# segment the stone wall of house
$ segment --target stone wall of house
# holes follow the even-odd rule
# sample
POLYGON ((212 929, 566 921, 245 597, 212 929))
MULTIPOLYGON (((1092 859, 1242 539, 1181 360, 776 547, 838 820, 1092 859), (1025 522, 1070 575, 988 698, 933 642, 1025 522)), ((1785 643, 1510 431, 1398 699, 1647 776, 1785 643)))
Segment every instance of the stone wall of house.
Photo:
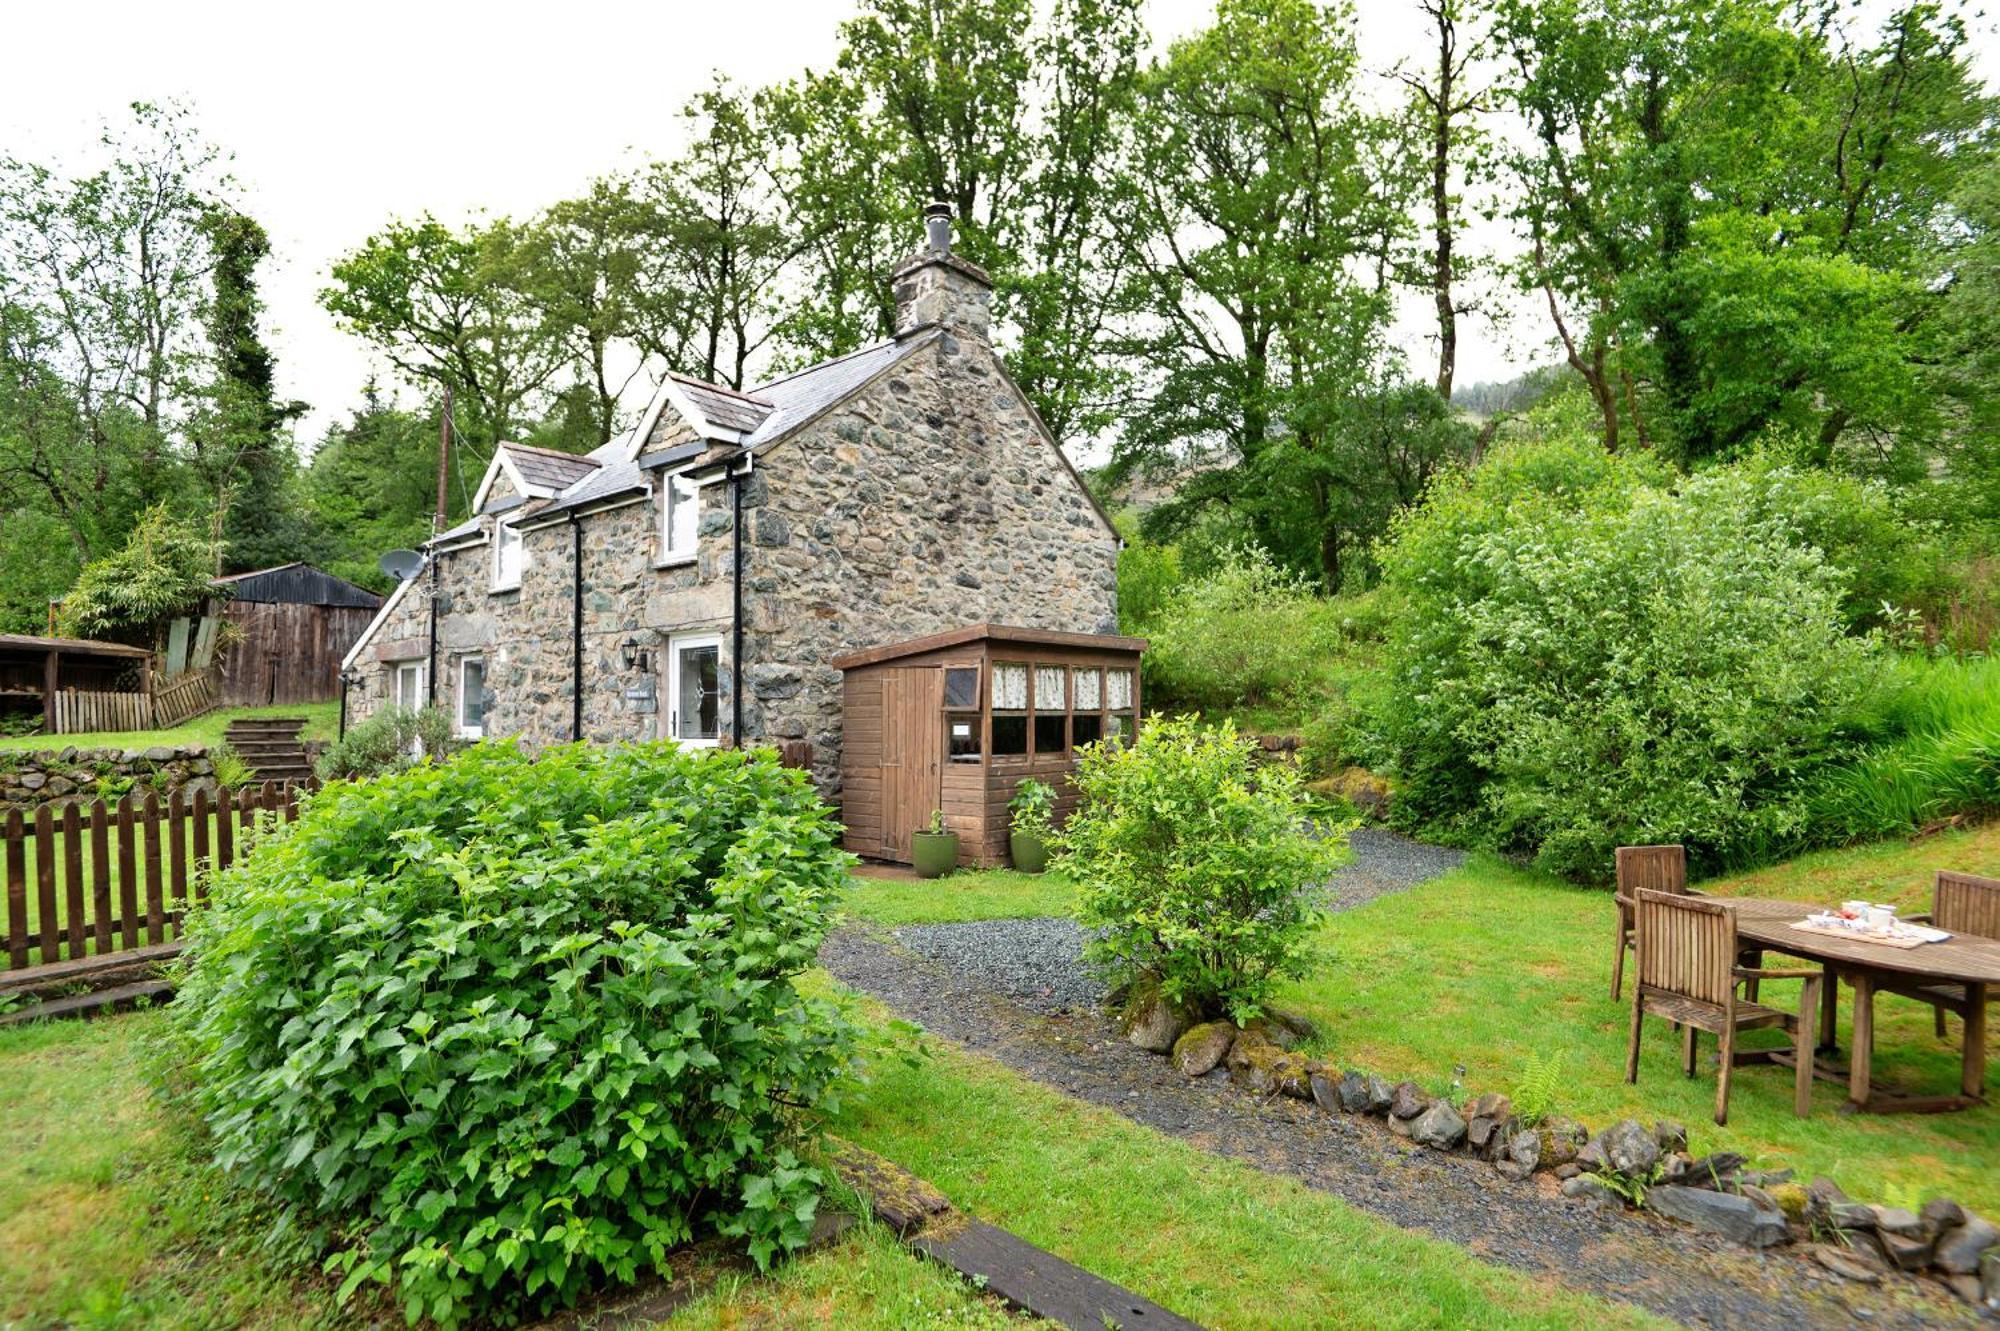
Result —
POLYGON ((826 790, 837 791, 841 728, 840 673, 825 663, 838 654, 984 621, 1065 631, 1115 633, 1117 543, 987 345, 946 330, 848 401, 759 459, 755 482, 746 493, 746 731, 757 738, 810 740, 814 747, 815 773, 826 790))
MULTIPOLYGON (((827 663, 840 653, 983 622, 1107 634, 1116 630, 1116 540, 983 338, 987 292, 965 264, 931 264, 898 273, 906 310, 926 315, 910 332, 924 343, 852 397, 761 454, 743 486, 745 641, 743 721, 746 742, 805 740, 813 745, 815 775, 830 795, 839 789, 841 675, 827 663)), ((722 712, 727 733, 736 675, 731 638, 734 547, 729 480, 702 485, 695 559, 661 565, 656 497, 583 516, 583 736, 594 741, 649 739, 666 735, 667 652, 672 634, 713 631, 721 639, 722 712), (621 650, 629 640, 651 655, 651 674, 625 667, 621 650)), ((484 656, 490 697, 486 732, 541 746, 571 738, 574 528, 566 521, 537 526, 524 524, 527 564, 519 590, 494 593, 486 543, 440 556, 437 702, 455 710, 459 662, 469 653, 484 656)), ((389 698, 393 667, 379 659, 383 644, 421 645, 428 637, 427 583, 419 585, 369 641, 349 700, 351 718, 366 717, 389 698)))

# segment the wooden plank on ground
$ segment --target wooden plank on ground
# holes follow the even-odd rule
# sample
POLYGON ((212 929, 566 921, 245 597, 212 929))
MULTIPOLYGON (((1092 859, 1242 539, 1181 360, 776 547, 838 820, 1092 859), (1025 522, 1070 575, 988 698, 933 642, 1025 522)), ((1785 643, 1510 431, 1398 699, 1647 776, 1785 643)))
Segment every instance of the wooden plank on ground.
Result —
POLYGON ((1076 1331, 1202 1331, 1199 1325, 990 1224, 965 1218, 962 1223, 920 1233, 907 1242, 911 1248, 952 1268, 981 1288, 1016 1307, 1076 1331))

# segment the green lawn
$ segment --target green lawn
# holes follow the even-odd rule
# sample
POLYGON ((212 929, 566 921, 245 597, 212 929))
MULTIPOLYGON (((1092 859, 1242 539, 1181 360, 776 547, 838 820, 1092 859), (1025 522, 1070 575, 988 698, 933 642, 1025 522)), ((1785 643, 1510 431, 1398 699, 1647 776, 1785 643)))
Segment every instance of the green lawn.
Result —
MULTIPOLYGON (((1327 1196, 1206 1153, 1028 1082, 984 1059, 948 1051, 914 1068, 890 1061, 836 1129, 916 1170, 978 1215, 1222 1330, 1329 1324, 1393 1327, 1658 1326, 1643 1316, 1481 1262, 1449 1244, 1396 1229, 1327 1196)), ((284 1248, 260 1248, 270 1221, 193 1157, 185 1130, 165 1116, 148 1089, 142 1052, 161 1030, 159 1013, 0 1031, 0 1252, 0 1326, 348 1328, 400 1324, 399 1314, 381 1305, 334 1308, 328 1286, 284 1248)), ((669 1327, 933 1328, 1019 1326, 941 1269, 903 1253, 878 1231, 864 1230, 765 1279, 734 1279, 667 1323, 669 1327)))
MULTIPOLYGON (((1615 907, 1607 891, 1577 888, 1479 856, 1461 871, 1332 918, 1322 935, 1329 959, 1308 979, 1290 986, 1282 997, 1321 1020, 1332 1059, 1387 1076, 1437 1084, 1462 1063, 1469 1090, 1512 1090, 1536 1056, 1561 1058, 1562 1109, 1598 1127, 1622 1116, 1677 1119, 1690 1126, 1695 1150, 1732 1149, 1810 1177, 1829 1174, 1858 1197, 1898 1200, 1947 1194, 1989 1215, 2000 1215, 2000 1096, 1984 1107, 1943 1115, 1850 1116, 1838 1112, 1845 1090, 1820 1082, 1809 1120, 1791 1114, 1792 1075, 1781 1067, 1742 1067, 1733 1081, 1729 1125, 1713 1125, 1714 1071, 1686 1080, 1678 1070, 1678 1042, 1663 1022, 1648 1020, 1639 1083, 1630 1087, 1622 1080, 1630 1001, 1613 1004, 1608 989, 1615 907)), ((1835 902, 1858 895, 1927 910, 1932 872, 1940 867, 1992 871, 2000 862, 2000 823, 1923 840, 1819 854, 1773 868, 1699 885, 1707 893, 1835 902)), ((1959 1086, 1957 1021, 1944 1042, 1933 1035, 1930 1009, 1888 995, 1877 999, 1877 1084, 1954 1093, 1959 1086)), ((1798 984, 1766 984, 1764 1002, 1796 1008, 1798 984)), ((1843 1048, 1852 1017, 1845 989, 1839 1017, 1843 1048)), ((1761 1031, 1745 1037, 1745 1045, 1783 1042, 1761 1031)), ((1989 1095, 2000 1081, 2000 1059, 1988 1072, 1989 1095)))
POLYGON ((965 922, 983 919, 1067 915, 1074 910, 1075 886, 1057 873, 1031 875, 1005 869, 959 871, 940 879, 904 881, 851 876, 843 902, 844 910, 860 919, 891 926, 913 923, 965 922))
POLYGON ((338 728, 339 702, 325 702, 265 707, 222 709, 194 718, 183 725, 166 729, 129 732, 92 732, 53 736, 41 734, 0 738, 0 751, 55 751, 67 747, 141 749, 156 746, 178 747, 197 743, 212 748, 222 744, 226 727, 231 720, 265 717, 303 717, 308 720, 301 736, 308 740, 333 740, 338 728))

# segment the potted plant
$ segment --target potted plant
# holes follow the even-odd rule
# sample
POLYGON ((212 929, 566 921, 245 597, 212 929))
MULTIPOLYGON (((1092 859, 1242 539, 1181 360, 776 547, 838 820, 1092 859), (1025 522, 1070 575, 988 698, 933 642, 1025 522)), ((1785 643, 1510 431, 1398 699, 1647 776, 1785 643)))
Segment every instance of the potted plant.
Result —
POLYGON ((1056 793, 1051 785, 1032 777, 1021 782, 1009 804, 1011 817, 1010 850, 1013 866, 1022 873, 1041 873, 1046 867, 1052 838, 1056 793))
POLYGON ((952 871, 958 863, 959 838, 957 833, 948 829, 941 809, 934 809, 927 829, 915 831, 912 836, 912 863, 917 874, 924 878, 938 878, 952 871))

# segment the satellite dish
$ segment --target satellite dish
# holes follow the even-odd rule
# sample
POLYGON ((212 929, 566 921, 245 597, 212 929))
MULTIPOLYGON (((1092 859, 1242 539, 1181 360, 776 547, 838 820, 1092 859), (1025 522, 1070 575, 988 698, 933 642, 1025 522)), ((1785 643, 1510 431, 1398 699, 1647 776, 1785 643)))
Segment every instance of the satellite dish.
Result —
POLYGON ((424 557, 416 551, 405 549, 397 549, 385 553, 377 562, 382 573, 395 577, 398 581, 406 581, 417 574, 424 566, 424 557))

